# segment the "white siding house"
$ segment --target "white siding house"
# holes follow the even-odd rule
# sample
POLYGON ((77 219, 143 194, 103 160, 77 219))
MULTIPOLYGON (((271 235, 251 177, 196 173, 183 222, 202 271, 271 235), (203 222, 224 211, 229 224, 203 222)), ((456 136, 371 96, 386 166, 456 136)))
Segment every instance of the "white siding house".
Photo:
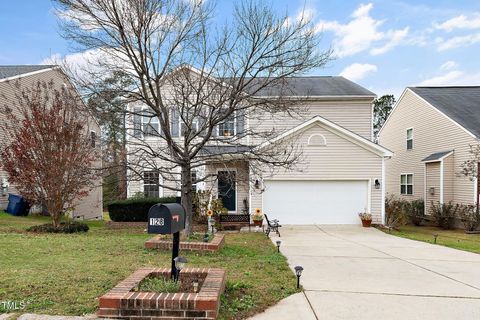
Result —
MULTIPOLYGON (((384 159, 393 155, 390 151, 372 142, 372 103, 375 95, 364 88, 342 77, 303 77, 287 79, 296 89, 286 98, 295 103, 304 110, 295 117, 286 113, 277 113, 273 116, 267 112, 250 117, 242 125, 237 122, 227 125, 235 135, 241 130, 274 130, 277 135, 275 139, 295 144, 301 152, 300 158, 294 169, 276 169, 265 166, 260 173, 251 171, 251 166, 247 161, 233 159, 229 161, 205 163, 203 168, 197 170, 196 174, 217 173, 221 178, 197 185, 197 189, 211 189, 215 194, 224 187, 221 177, 223 171, 235 172, 235 181, 230 187, 229 213, 233 214, 245 212, 253 213, 257 207, 271 218, 279 219, 283 224, 360 224, 358 213, 364 211, 372 212, 374 223, 382 223, 384 214, 384 159)), ((129 181, 127 193, 131 196, 138 192, 151 194, 151 187, 143 181, 129 181)), ((154 195, 178 195, 174 191, 157 186, 154 195)), ((160 138, 142 137, 152 145, 161 146, 163 142, 160 138)), ((259 99, 275 99, 275 92, 259 93, 259 99)), ((135 143, 131 140, 128 151, 132 162, 135 158, 135 143)), ((142 107, 135 101, 130 105, 130 109, 142 107)), ((172 133, 177 131, 178 123, 172 123, 172 133)), ((272 140, 260 142, 267 146, 272 140)))

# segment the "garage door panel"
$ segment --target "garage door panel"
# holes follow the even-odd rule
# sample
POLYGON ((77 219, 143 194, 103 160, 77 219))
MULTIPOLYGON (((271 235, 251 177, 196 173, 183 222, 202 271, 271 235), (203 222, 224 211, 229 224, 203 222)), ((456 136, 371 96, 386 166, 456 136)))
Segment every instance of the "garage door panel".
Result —
POLYGON ((263 204, 264 212, 284 224, 359 224, 358 212, 365 210, 368 205, 368 181, 362 181, 274 181, 265 181, 265 191, 263 195, 263 204))

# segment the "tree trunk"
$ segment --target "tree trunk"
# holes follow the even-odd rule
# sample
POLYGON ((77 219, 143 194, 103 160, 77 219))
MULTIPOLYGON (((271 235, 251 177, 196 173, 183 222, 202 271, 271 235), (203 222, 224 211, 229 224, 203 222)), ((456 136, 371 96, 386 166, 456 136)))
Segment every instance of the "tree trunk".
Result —
POLYGON ((187 165, 182 166, 181 173, 181 203, 184 207, 186 212, 185 222, 185 231, 184 231, 186 235, 190 235, 193 230, 193 212, 192 199, 193 201, 192 192, 191 167, 188 163, 187 165))
POLYGON ((59 228, 60 226, 60 219, 61 215, 58 213, 52 213, 52 221, 53 225, 55 228, 59 228))

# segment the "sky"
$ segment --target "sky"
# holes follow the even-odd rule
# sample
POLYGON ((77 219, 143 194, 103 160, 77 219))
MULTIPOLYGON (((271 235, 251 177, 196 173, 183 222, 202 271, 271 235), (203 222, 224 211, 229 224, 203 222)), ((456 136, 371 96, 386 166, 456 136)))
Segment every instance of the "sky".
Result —
MULTIPOLYGON (((316 31, 323 36, 319 50, 333 48, 335 58, 324 68, 311 71, 311 75, 342 75, 374 92, 379 96, 386 94, 393 94, 398 98, 405 87, 419 85, 431 86, 436 85, 480 85, 480 0, 466 0, 462 1, 446 0, 378 0, 374 1, 334 0, 271 0, 278 12, 285 13, 294 20, 302 11, 314 21, 316 31)), ((81 59, 81 54, 73 51, 72 47, 60 34, 52 2, 48 0, 0 0, 0 65, 45 63, 55 57, 67 57, 81 59)), ((231 0, 218 0, 216 9, 219 19, 228 19, 228 15, 232 10, 231 0)))

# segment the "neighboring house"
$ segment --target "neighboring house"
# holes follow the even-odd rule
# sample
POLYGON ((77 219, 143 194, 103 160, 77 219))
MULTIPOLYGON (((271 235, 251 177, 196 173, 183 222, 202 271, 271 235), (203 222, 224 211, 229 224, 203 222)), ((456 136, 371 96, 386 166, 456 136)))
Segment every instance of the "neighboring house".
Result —
POLYGON ((381 144, 394 152, 395 156, 386 162, 386 186, 387 194, 395 195, 407 200, 424 199, 427 215, 433 202, 445 203, 451 201, 458 203, 471 204, 477 202, 479 189, 477 185, 477 178, 473 181, 460 174, 462 162, 470 159, 470 145, 477 144, 480 136, 480 87, 409 87, 404 91, 380 132, 379 140, 381 144))
MULTIPOLYGON (((274 129, 279 135, 273 140, 292 141, 303 150, 301 160, 294 170, 272 170, 268 168, 261 174, 251 172, 249 163, 239 160, 217 163, 205 163, 203 170, 197 170, 194 174, 218 173, 218 179, 213 182, 200 184, 195 188, 213 190, 223 201, 224 205, 232 214, 246 212, 253 213, 258 207, 271 218, 279 219, 283 224, 360 224, 358 213, 364 211, 372 212, 375 223, 382 223, 384 215, 384 159, 393 155, 390 151, 372 142, 372 104, 375 94, 356 84, 342 77, 323 76, 325 77, 300 77, 286 79, 293 89, 287 98, 297 102, 305 111, 300 118, 285 114, 258 114, 243 121, 222 125, 219 132, 227 131, 228 135, 236 135, 245 129, 268 130, 274 129), (235 176, 235 180, 223 178, 227 173, 235 176)), ((158 196, 177 195, 174 191, 159 186, 159 175, 148 170, 143 173, 143 181, 128 181, 128 196, 141 192, 148 196, 158 196)), ((273 87, 267 92, 261 92, 258 97, 274 99, 278 94, 273 87)), ((127 146, 130 154, 135 154, 135 138, 130 137, 127 146)), ((178 121, 172 121, 172 134, 180 139, 178 121)), ((137 137, 141 139, 150 139, 152 145, 160 143, 155 137, 137 137)), ((132 103, 130 108, 139 108, 138 103, 132 103)), ((264 141, 265 146, 274 141, 264 141)), ((235 146, 225 146, 225 148, 235 148, 235 146)))
MULTIPOLYGON (((16 102, 15 94, 20 94, 16 85, 17 81, 21 88, 30 88, 39 81, 44 81, 46 82, 53 81, 56 86, 72 86, 71 82, 58 66, 50 65, 0 65, 0 106, 3 107, 10 102, 16 102)), ((89 192, 88 196, 81 199, 72 213, 72 217, 79 219, 98 219, 103 217, 102 196, 102 188, 99 186, 89 192)), ((3 187, 0 191, 0 208, 5 209, 8 204, 8 193, 16 194, 17 192, 14 185, 8 185, 8 178, 7 173, 0 169, 0 181, 3 187)), ((92 116, 89 126, 92 137, 100 137, 100 127, 92 116)), ((0 121, 6 121, 5 115, 0 112, 0 121)), ((3 139, 4 134, 0 129, 0 139, 3 139)), ((101 164, 101 159, 98 159, 98 163, 101 164)))

